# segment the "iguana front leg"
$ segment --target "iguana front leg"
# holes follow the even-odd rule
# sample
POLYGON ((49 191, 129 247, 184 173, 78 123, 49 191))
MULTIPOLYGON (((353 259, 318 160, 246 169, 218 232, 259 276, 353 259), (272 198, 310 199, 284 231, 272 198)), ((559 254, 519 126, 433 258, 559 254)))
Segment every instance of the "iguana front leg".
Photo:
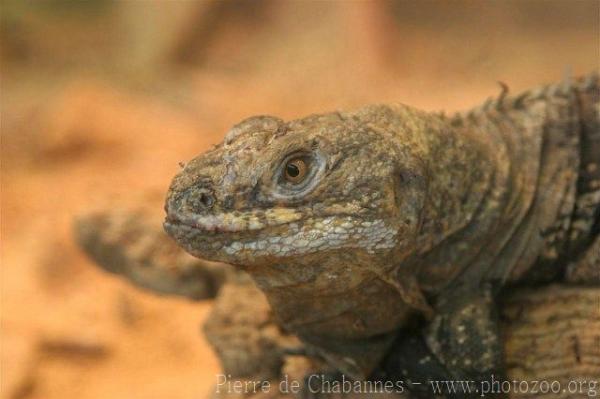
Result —
MULTIPOLYGON (((404 381, 408 389, 429 397, 433 394, 430 381, 453 381, 455 392, 452 397, 464 397, 477 396, 484 381, 504 380, 503 352, 500 337, 497 310, 489 288, 485 288, 481 293, 456 296, 457 300, 448 301, 437 308, 436 313, 425 329, 422 335, 414 335, 399 339, 387 359, 384 368, 404 381), (461 382, 468 383, 470 388, 465 389, 461 382)), ((439 385, 444 390, 446 385, 439 385)))
POLYGON ((446 367, 453 377, 457 379, 489 380, 493 373, 496 378, 503 368, 502 346, 499 337, 498 316, 495 303, 488 287, 483 292, 463 298, 444 306, 434 318, 427 328, 425 334, 428 346, 436 356, 446 367))

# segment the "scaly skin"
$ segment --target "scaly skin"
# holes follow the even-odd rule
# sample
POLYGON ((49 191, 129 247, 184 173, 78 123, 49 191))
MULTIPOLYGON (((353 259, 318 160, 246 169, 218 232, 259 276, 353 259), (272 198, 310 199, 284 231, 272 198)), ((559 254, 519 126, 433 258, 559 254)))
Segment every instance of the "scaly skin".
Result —
POLYGON ((468 113, 449 118, 400 105, 373 105, 354 111, 317 115, 289 122, 268 116, 252 117, 235 126, 219 146, 189 162, 173 181, 167 196, 165 230, 188 252, 202 258, 230 263, 248 272, 267 297, 279 322, 336 367, 356 378, 365 378, 376 368, 403 326, 415 315, 424 315, 429 321, 423 337, 400 337, 394 345, 401 357, 403 344, 432 361, 421 367, 416 359, 401 360, 411 376, 446 376, 483 379, 503 368, 495 314, 495 298, 505 283, 551 279, 561 275, 564 260, 582 256, 599 232, 600 196, 600 139, 598 135, 598 74, 583 79, 539 88, 515 97, 501 96, 468 113), (289 163, 301 159, 307 174, 298 182, 289 177, 289 163))

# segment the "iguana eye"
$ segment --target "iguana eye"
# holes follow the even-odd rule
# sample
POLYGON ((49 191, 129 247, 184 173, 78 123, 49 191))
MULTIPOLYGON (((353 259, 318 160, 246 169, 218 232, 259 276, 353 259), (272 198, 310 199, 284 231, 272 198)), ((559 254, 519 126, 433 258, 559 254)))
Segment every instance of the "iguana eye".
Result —
POLYGON ((293 184, 297 184, 302 182, 306 177, 308 173, 308 168, 307 164, 303 159, 299 158, 293 158, 288 161, 285 166, 284 171, 284 176, 287 181, 293 184))
POLYGON ((292 201, 301 199, 320 183, 326 166, 326 160, 322 153, 318 151, 294 151, 281 160, 277 165, 272 176, 274 186, 271 193, 275 198, 292 201))

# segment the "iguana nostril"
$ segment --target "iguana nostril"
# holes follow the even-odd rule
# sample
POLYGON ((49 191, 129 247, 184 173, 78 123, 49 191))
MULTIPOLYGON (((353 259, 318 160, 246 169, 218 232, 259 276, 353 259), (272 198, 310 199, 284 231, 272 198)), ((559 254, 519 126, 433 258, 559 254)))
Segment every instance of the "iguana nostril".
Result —
POLYGON ((199 202, 206 208, 208 208, 212 206, 214 201, 212 196, 209 195, 205 193, 201 193, 199 197, 199 202))
POLYGON ((208 210, 212 208, 215 202, 213 194, 211 190, 205 188, 197 189, 189 193, 185 203, 196 212, 200 212, 208 210))

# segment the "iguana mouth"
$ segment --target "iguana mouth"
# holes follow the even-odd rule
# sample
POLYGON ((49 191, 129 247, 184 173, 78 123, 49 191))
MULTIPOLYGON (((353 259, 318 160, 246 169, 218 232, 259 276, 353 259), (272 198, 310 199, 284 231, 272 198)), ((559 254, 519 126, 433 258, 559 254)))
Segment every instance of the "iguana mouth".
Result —
POLYGON ((172 225, 182 225, 202 231, 207 232, 232 232, 257 231, 270 227, 279 226, 297 221, 302 218, 302 213, 295 209, 278 207, 263 211, 230 212, 217 214, 199 215, 201 214, 190 214, 184 215, 178 212, 168 212, 165 223, 172 225))

